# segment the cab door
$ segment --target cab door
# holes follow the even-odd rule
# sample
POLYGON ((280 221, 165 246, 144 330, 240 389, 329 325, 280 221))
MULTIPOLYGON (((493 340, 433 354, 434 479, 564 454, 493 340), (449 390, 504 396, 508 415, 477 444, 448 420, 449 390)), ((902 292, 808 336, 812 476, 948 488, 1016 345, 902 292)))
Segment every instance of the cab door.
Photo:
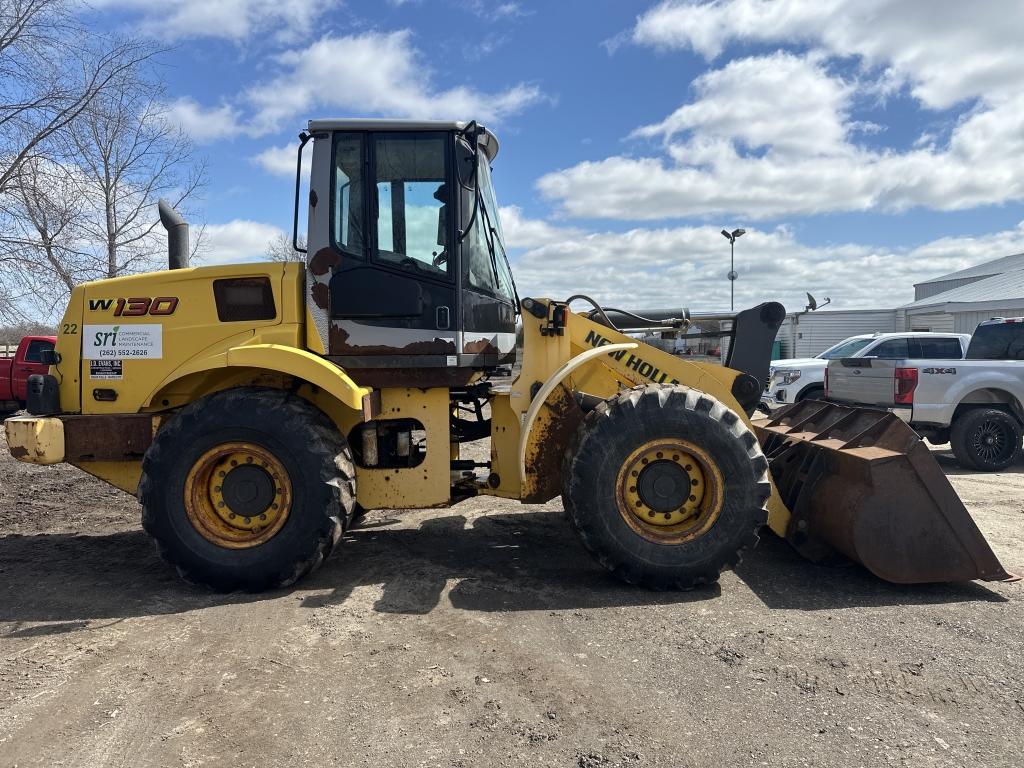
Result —
POLYGON ((384 369, 406 367, 444 368, 457 365, 457 309, 456 272, 450 244, 454 241, 454 220, 450 213, 450 133, 443 131, 378 132, 341 132, 334 134, 331 245, 338 258, 329 282, 330 304, 329 355, 348 368, 384 369))

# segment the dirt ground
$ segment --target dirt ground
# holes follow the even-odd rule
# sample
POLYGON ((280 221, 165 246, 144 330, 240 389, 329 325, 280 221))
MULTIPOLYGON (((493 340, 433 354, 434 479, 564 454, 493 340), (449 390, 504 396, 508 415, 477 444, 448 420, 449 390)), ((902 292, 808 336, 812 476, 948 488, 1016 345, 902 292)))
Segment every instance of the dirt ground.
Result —
MULTIPOLYGON (((472 766, 980 766, 1020 766, 1024 749, 1024 583, 898 587, 878 581, 857 567, 825 569, 809 564, 770 536, 714 589, 684 594, 651 593, 617 584, 582 550, 556 502, 538 508, 478 499, 452 509, 371 515, 367 525, 347 536, 326 566, 293 589, 259 596, 215 595, 184 585, 158 558, 140 527, 136 501, 69 467, 41 468, 18 464, 0 449, 0 766, 472 766)), ((1024 468, 997 475, 962 474, 941 451, 938 457, 1005 566, 1024 571, 1024 468)))

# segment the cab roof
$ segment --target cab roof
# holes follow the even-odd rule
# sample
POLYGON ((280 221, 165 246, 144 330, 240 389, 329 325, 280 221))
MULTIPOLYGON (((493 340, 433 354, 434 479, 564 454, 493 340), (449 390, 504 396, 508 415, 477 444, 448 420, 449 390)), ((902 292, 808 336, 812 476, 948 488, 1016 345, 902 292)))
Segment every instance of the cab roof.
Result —
MULTIPOLYGON (((413 131, 448 131, 464 129, 469 123, 462 121, 361 118, 323 118, 309 121, 308 125, 310 133, 341 130, 390 132, 413 131)), ((499 143, 495 135, 481 125, 482 132, 478 144, 490 161, 494 161, 499 149, 499 143)))

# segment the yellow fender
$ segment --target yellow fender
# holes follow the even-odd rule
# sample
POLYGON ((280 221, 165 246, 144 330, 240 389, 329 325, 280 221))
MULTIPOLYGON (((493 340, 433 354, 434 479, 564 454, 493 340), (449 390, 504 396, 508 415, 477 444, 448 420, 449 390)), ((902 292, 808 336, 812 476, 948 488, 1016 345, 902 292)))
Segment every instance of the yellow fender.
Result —
POLYGON ((352 409, 358 410, 362 409, 363 397, 371 393, 371 389, 358 386, 341 368, 318 356, 302 349, 277 344, 257 344, 234 347, 228 350, 225 363, 229 367, 248 367, 276 371, 302 379, 324 390, 352 409))
POLYGON ((169 387, 186 377, 211 371, 247 368, 283 374, 301 379, 318 388, 345 406, 356 411, 361 411, 364 396, 373 390, 357 385, 341 368, 314 354, 292 346, 265 343, 233 346, 215 353, 195 358, 175 370, 143 401, 143 405, 150 405, 169 387))
POLYGON ((520 435, 519 450, 519 469, 521 478, 526 478, 526 456, 528 444, 534 421, 549 396, 561 382, 575 370, 597 357, 621 350, 633 349, 639 346, 636 342, 605 345, 587 350, 575 356, 564 364, 547 379, 533 399, 526 413, 520 435))

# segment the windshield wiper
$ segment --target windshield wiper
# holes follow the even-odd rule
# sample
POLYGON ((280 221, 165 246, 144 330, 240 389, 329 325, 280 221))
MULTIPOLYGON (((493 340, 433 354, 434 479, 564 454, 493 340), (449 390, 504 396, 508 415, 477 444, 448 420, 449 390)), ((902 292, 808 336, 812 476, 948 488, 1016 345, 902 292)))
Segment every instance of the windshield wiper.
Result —
POLYGON ((465 229, 459 229, 457 243, 461 244, 468 235, 474 224, 482 201, 478 181, 479 173, 480 151, 478 144, 478 140, 481 130, 475 120, 469 123, 458 135, 469 143, 473 156, 473 165, 469 182, 473 185, 465 184, 459 177, 459 184, 465 189, 473 188, 473 207, 465 229))
POLYGON ((506 250, 497 229, 491 225, 486 205, 482 200, 482 205, 483 217, 486 221, 485 240, 487 244, 493 273, 496 287, 501 288, 503 281, 497 266, 495 243, 500 246, 502 257, 506 267, 514 300, 514 310, 517 316, 520 312, 519 306, 520 302, 517 289, 506 250))

